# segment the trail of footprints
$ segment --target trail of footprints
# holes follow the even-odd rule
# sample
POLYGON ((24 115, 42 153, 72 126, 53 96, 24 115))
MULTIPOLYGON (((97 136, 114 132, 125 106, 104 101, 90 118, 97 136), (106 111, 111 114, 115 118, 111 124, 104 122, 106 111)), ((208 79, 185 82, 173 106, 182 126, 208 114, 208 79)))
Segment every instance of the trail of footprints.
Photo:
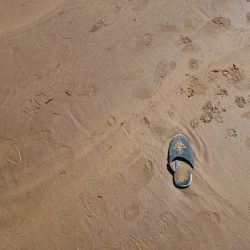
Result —
POLYGON ((202 246, 211 247, 217 245, 221 241, 223 241, 225 236, 221 227, 221 219, 218 213, 211 211, 203 211, 198 213, 190 220, 185 221, 181 220, 181 222, 172 212, 164 212, 155 220, 149 216, 143 215, 137 215, 137 224, 139 228, 138 233, 131 233, 124 237, 120 244, 121 249, 153 249, 159 241, 170 248, 179 249, 201 249, 202 246))

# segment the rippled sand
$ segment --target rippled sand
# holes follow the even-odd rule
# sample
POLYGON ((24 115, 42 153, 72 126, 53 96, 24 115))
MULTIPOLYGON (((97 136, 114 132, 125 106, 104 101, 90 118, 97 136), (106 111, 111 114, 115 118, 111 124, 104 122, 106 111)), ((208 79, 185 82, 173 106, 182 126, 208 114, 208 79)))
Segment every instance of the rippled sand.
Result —
POLYGON ((151 250, 156 249, 250 249, 250 69, 250 2, 233 0, 221 1, 104 0, 52 0, 48 1, 22 0, 0 1, 0 217, 0 249, 129 249, 151 250), (191 187, 183 190, 175 189, 171 175, 166 168, 167 150, 171 137, 178 132, 183 132, 190 138, 196 154, 196 169, 191 187))

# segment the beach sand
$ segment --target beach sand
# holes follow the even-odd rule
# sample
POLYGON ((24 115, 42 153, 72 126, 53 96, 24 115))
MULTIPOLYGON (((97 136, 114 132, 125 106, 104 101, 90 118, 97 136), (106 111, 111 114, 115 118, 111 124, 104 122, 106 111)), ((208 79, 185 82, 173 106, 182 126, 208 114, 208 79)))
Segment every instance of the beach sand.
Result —
POLYGON ((250 33, 250 2, 233 0, 206 0, 169 1, 157 0, 44 0, 0 1, 0 202, 0 249, 73 249, 131 250, 178 249, 250 249, 250 33), (186 189, 177 189, 173 184, 173 177, 166 167, 168 146, 172 136, 181 131, 190 139, 195 152, 196 164, 192 185, 186 189))

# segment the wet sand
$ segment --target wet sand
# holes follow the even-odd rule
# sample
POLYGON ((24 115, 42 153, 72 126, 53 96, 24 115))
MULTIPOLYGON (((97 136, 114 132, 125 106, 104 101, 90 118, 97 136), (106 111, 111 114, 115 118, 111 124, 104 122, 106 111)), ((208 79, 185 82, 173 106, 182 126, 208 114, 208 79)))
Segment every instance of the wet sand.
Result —
POLYGON ((0 2, 0 192, 0 249, 142 249, 250 249, 250 74, 250 2, 241 0, 215 1, 109 0, 105 1, 67 0, 39 1, 29 0, 0 2), (173 178, 166 168, 167 150, 172 136, 179 132, 185 133, 191 141, 196 155, 196 167, 191 188, 181 190, 174 187, 173 178))

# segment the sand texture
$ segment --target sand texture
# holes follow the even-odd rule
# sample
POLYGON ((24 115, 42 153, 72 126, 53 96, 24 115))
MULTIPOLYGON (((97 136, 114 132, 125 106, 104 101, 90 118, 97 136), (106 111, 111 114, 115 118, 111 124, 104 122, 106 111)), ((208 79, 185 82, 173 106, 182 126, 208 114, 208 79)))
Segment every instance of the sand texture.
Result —
POLYGON ((83 250, 156 250, 160 249, 173 250, 211 250, 215 249, 240 250, 250 249, 250 0, 188 0, 184 1, 156 0, 7 0, 0 3, 0 249, 25 250, 83 250), (192 143, 196 158, 196 168, 190 188, 178 190, 173 184, 173 178, 166 166, 168 146, 172 136, 179 132, 185 133, 192 143))

